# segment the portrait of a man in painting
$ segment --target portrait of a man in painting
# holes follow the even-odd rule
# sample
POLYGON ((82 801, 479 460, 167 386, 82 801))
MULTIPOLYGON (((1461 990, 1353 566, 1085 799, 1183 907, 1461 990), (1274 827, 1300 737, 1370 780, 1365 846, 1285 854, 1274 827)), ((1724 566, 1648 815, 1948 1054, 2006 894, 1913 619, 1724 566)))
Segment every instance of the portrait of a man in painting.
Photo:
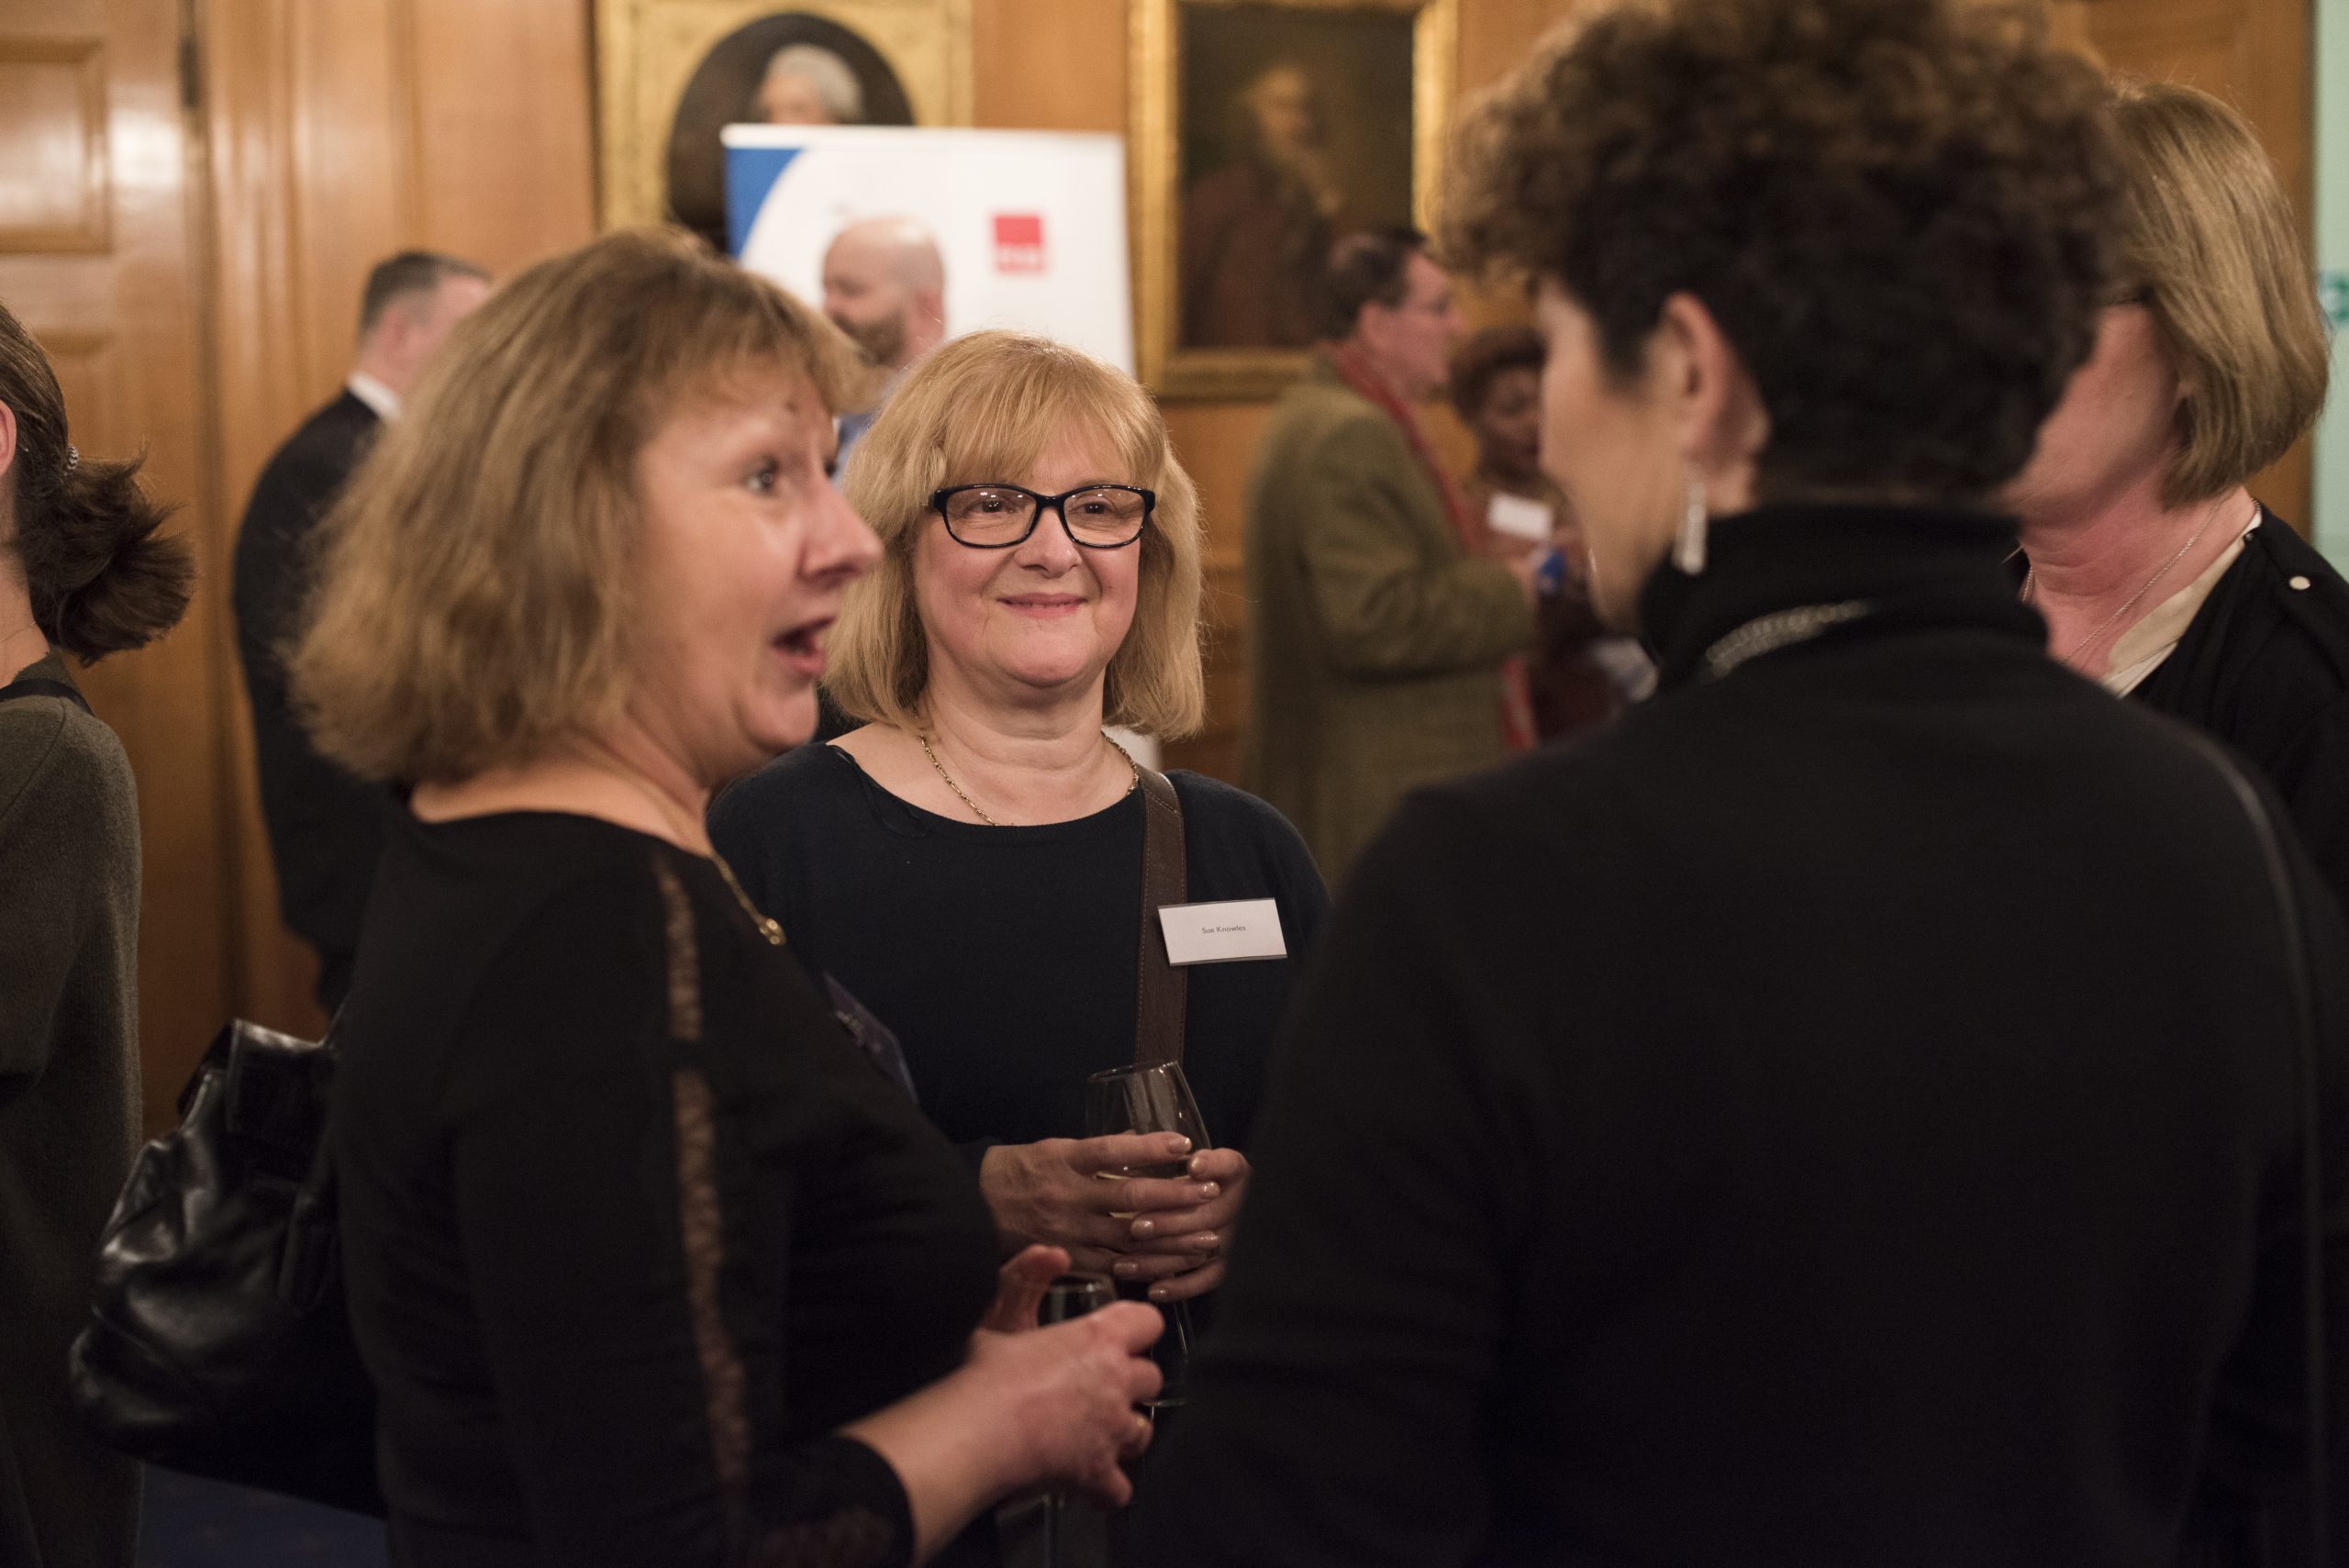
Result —
POLYGON ((669 135, 666 160, 668 204, 677 220, 722 246, 726 233, 723 154, 718 132, 736 123, 910 125, 915 121, 905 88, 882 54, 854 30, 829 18, 805 12, 783 11, 757 18, 724 37, 705 55, 685 86, 669 135))
POLYGON ((1360 227, 1410 222, 1413 210, 1413 20, 1396 12, 1221 4, 1181 6, 1177 344, 1184 349, 1296 349, 1315 340, 1311 284, 1335 237, 1360 227))

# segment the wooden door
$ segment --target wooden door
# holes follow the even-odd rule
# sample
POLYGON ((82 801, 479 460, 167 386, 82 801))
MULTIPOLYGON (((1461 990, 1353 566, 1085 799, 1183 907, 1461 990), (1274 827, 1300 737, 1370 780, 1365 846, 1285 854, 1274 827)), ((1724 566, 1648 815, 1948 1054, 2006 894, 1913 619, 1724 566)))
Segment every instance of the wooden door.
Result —
MULTIPOLYGON (((0 297, 45 347, 65 393, 72 439, 85 452, 115 459, 145 450, 150 490, 182 505, 172 528, 190 541, 206 580, 224 573, 228 552, 206 462, 209 414, 199 300, 201 209, 181 79, 182 0, 9 0, 0 30, 0 297)), ((172 1102, 202 1047, 233 1005, 235 861, 220 717, 233 673, 221 594, 201 591, 182 627, 148 650, 106 660, 82 677, 94 706, 123 740, 138 779, 145 863, 139 968, 147 1119, 151 1126, 170 1119, 172 1102)))

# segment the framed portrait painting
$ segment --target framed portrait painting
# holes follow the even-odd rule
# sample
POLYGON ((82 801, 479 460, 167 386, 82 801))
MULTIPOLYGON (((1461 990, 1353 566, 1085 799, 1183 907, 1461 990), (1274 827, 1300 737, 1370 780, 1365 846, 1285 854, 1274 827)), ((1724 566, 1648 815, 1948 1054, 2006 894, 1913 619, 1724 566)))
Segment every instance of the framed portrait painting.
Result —
POLYGON ((721 128, 734 123, 966 126, 971 113, 971 0, 596 0, 601 210, 606 227, 674 220, 723 243, 725 222, 721 128))
POLYGON ((1132 165, 1139 356, 1144 381, 1165 395, 1249 399, 1270 395, 1303 369, 1309 346, 1322 335, 1314 317, 1315 282, 1332 240, 1356 228, 1430 222, 1453 81, 1458 0, 1131 0, 1130 35, 1134 55, 1132 165))

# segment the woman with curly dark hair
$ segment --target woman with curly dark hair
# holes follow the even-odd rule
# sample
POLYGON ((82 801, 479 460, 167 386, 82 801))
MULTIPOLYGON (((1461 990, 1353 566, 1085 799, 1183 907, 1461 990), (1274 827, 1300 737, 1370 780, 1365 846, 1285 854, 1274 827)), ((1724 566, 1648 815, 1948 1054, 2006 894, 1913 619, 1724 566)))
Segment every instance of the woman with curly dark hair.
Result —
MULTIPOLYGON (((1658 0, 1606 13, 1532 64, 1472 119, 1451 188, 1451 259, 1529 278, 1549 352, 1546 462, 1577 512, 1599 613, 1660 651, 1661 694, 1599 735, 1414 797, 1356 867, 1275 1063, 1222 1318, 1144 1504, 1165 1563, 1531 1563, 2011 1568, 2231 1562, 2235 1523, 2301 1485, 2299 1039, 2285 953, 2309 954, 2325 1047, 2322 1105, 2339 1105, 2349 936, 2296 846, 2272 878, 2237 774, 2206 742, 2110 697, 2045 655, 2043 623, 2015 597, 2015 525, 1988 509, 2087 350, 2114 273, 2121 185, 2100 79, 2020 15, 1960 0, 1658 0)), ((2349 1277, 2333 1278, 2331 1332, 2349 1333, 2349 1277)))
POLYGON ((65 655, 86 663, 159 638, 178 621, 188 602, 193 565, 184 543, 155 535, 166 513, 141 495, 135 462, 106 462, 71 444, 63 399, 43 351, 7 309, 0 306, 0 1561, 15 1568, 129 1568, 137 1540, 137 1467, 84 1438, 73 1416, 66 1373, 67 1348, 84 1319, 96 1240, 129 1168, 138 1131, 137 945, 141 856, 134 783, 122 746, 73 685, 65 655))

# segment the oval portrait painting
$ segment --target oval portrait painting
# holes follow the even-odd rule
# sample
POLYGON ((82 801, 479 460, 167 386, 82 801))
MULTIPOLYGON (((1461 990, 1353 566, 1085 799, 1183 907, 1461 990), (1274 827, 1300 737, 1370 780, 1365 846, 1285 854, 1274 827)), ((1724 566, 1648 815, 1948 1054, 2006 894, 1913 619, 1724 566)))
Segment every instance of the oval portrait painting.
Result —
POLYGON ((670 133, 665 160, 668 203, 676 220, 722 247, 726 237, 724 158, 719 131, 730 123, 908 125, 915 123, 907 95, 886 59, 857 32, 829 18, 805 12, 784 11, 755 19, 720 39, 702 60, 686 84, 670 133))

